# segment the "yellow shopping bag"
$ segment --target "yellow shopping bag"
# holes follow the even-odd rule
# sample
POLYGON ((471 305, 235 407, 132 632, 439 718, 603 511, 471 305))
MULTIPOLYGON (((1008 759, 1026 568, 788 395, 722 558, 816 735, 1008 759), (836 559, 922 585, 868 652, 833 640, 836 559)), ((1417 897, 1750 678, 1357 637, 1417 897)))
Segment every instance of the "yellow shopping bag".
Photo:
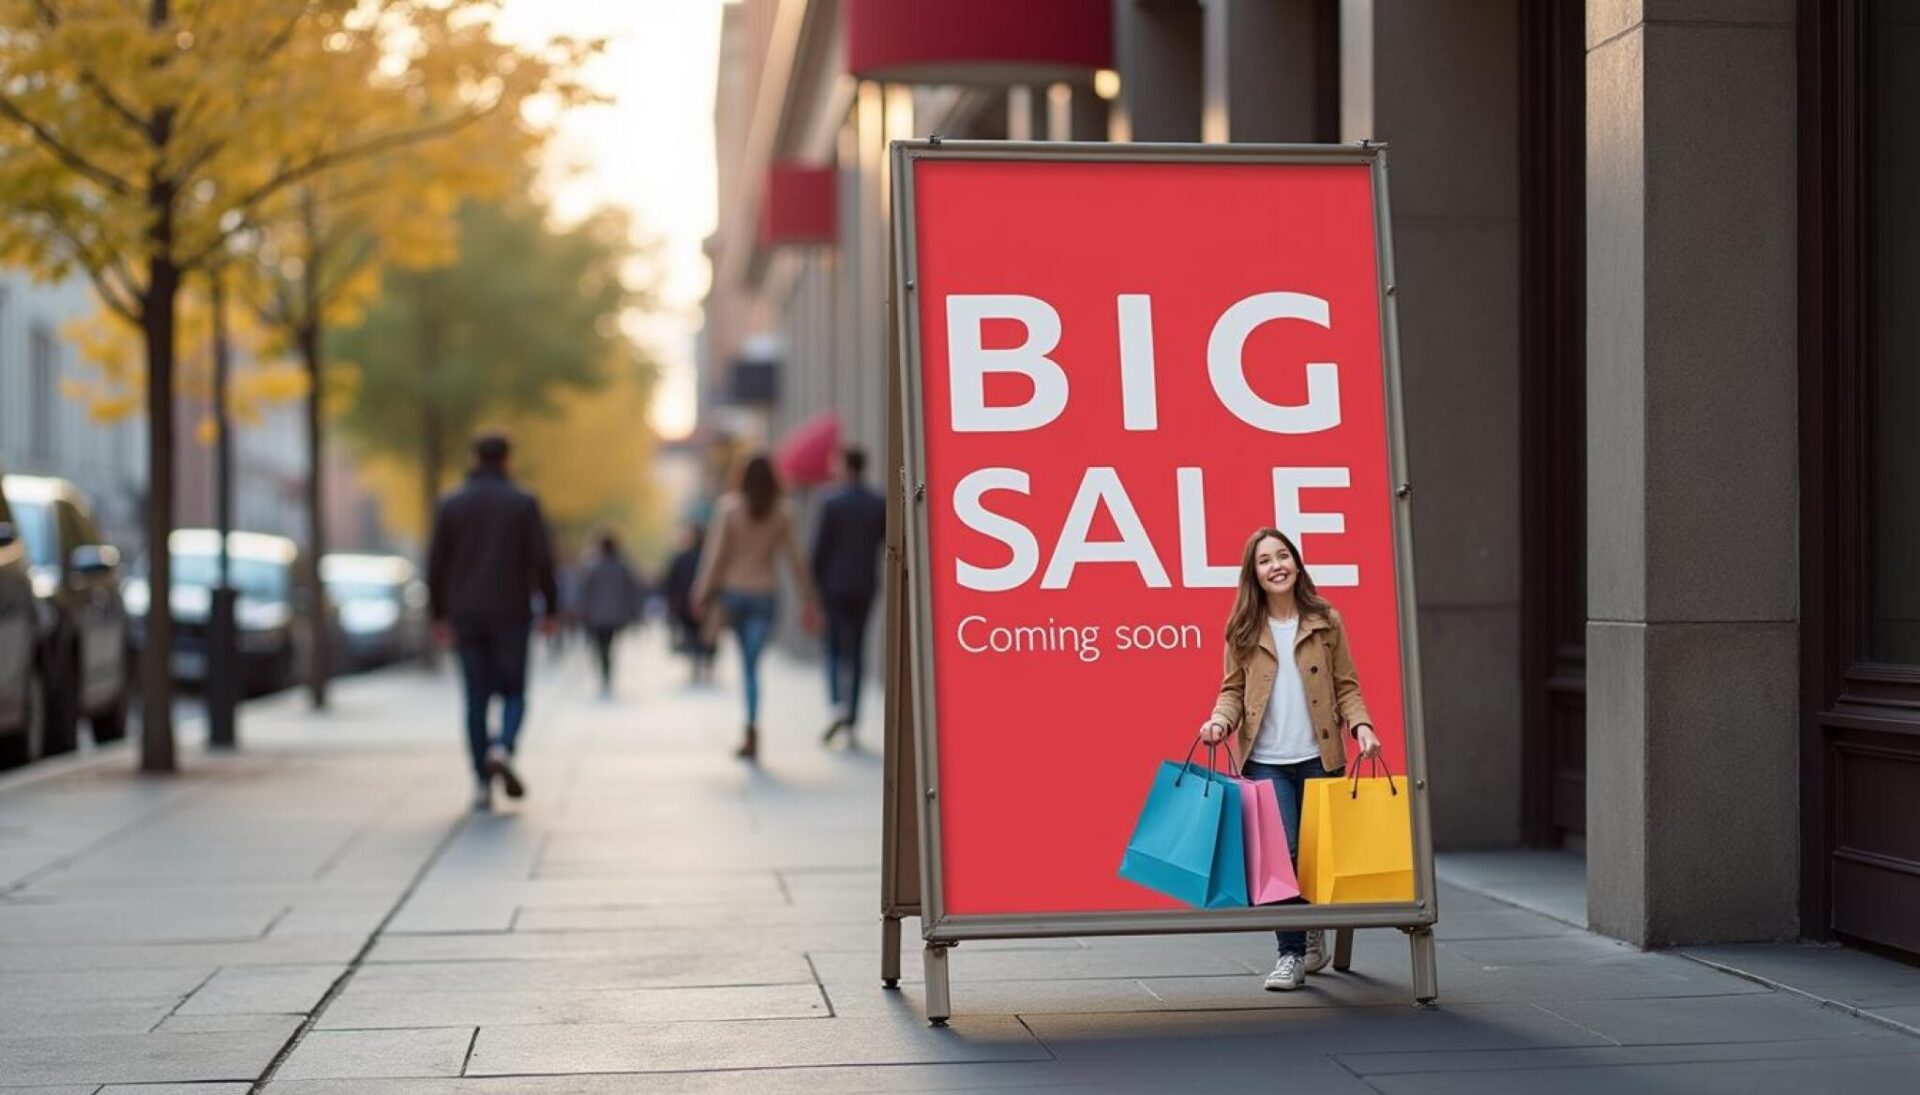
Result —
POLYGON ((1389 773, 1383 778, 1360 778, 1357 761, 1352 776, 1307 780, 1298 848, 1298 878, 1303 898, 1312 903, 1412 902, 1415 896, 1409 794, 1389 773))

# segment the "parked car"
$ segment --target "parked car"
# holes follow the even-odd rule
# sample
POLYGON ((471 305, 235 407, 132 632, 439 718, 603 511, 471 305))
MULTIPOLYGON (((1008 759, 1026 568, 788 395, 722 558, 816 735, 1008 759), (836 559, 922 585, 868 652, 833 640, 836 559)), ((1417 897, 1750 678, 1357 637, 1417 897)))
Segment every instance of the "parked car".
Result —
POLYGON ((64 752, 78 746, 78 720, 88 719, 95 742, 117 739, 125 735, 132 683, 128 619, 120 589, 120 555, 116 548, 102 541, 85 494, 70 481, 49 477, 5 475, 4 488, 16 527, 24 540, 35 593, 50 616, 51 632, 43 646, 47 719, 45 752, 64 752))
POLYGON ((4 481, 0 479, 0 766, 18 765, 40 758, 44 750, 46 727, 45 683, 38 653, 46 630, 45 614, 34 595, 24 534, 15 522, 5 494, 4 481))
POLYGON ((411 561, 396 555, 336 553, 323 556, 320 569, 323 583, 336 612, 338 641, 336 645, 343 668, 365 668, 389 664, 423 655, 429 632, 426 589, 411 561))
MULTIPOLYGON (((305 663, 311 624, 296 588, 301 556, 296 543, 283 536, 237 531, 229 535, 230 582, 237 591, 235 614, 242 687, 249 695, 274 691, 294 684, 305 663)), ((169 536, 174 632, 170 671, 176 682, 203 683, 208 675, 210 647, 208 629, 212 591, 218 580, 219 534, 213 529, 177 529, 169 536)), ((126 583, 126 606, 136 621, 136 643, 143 641, 150 591, 144 577, 126 583)))

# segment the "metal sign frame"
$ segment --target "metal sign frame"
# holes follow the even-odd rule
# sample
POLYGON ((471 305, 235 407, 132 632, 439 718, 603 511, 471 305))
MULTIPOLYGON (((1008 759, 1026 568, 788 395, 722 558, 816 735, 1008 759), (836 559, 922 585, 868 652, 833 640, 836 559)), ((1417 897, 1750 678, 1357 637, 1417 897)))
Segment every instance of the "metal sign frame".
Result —
MULTIPOLYGON (((894 387, 901 438, 902 483, 896 497, 904 506, 906 632, 911 647, 907 679, 892 683, 911 692, 909 704, 889 704, 890 717, 911 715, 912 774, 899 772, 901 793, 911 793, 917 802, 922 932, 927 944, 928 1017, 938 1025, 948 1018, 945 949, 968 939, 1326 929, 1340 930, 1339 951, 1347 951, 1352 928, 1399 928, 1411 935, 1415 1002, 1427 1003, 1437 995, 1431 929, 1437 918, 1412 554, 1410 483, 1405 439, 1385 144, 1371 142, 1346 145, 1274 145, 965 141, 930 140, 894 141, 891 146, 894 387), (943 887, 936 691, 933 663, 924 409, 914 165, 932 160, 1367 166, 1372 179, 1378 295, 1392 512, 1407 764, 1414 856, 1415 898, 1412 902, 1053 914, 955 915, 946 911, 943 887)), ((885 921, 893 939, 891 960, 882 964, 898 979, 898 903, 890 902, 885 921)), ((889 739, 907 745, 908 728, 890 726, 889 739)), ((888 841, 896 841, 892 801, 888 802, 888 841)))

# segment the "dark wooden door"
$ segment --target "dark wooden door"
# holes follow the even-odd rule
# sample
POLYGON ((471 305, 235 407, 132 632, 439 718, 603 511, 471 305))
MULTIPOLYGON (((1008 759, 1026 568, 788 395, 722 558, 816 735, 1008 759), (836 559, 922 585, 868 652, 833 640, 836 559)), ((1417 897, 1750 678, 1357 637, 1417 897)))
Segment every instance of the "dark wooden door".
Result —
POLYGON ((1584 30, 1580 5, 1526 4, 1521 6, 1522 378, 1522 625, 1524 834, 1529 845, 1557 846, 1576 841, 1585 831, 1585 567, 1584 30))
POLYGON ((1802 933, 1868 943, 1920 956, 1920 637, 1920 432, 1920 321, 1911 304, 1920 291, 1920 131, 1920 11, 1904 0, 1802 0, 1800 15, 1800 135, 1802 618, 1802 933))

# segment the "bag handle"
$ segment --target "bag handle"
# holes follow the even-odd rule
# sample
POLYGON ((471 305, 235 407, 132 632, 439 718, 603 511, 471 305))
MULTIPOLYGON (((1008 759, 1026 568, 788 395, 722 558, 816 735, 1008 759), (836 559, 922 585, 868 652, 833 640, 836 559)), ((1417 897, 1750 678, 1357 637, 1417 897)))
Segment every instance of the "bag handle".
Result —
POLYGON ((1391 794, 1397 796, 1397 786, 1394 782, 1391 771, 1377 754, 1371 757, 1357 758, 1350 766, 1350 799, 1357 799, 1358 785, 1362 764, 1371 761, 1373 766, 1371 770, 1375 775, 1384 775, 1389 784, 1391 794))
MULTIPOLYGON (((1182 772, 1176 776, 1175 786, 1179 786, 1185 776, 1190 770, 1194 753, 1204 741, 1201 737, 1196 736, 1182 764, 1182 772)), ((1208 755, 1206 766, 1209 772, 1218 772, 1217 753, 1220 747, 1217 743, 1207 743, 1208 755)), ((1203 789, 1203 797, 1209 796, 1213 780, 1207 780, 1203 789)), ((1231 763, 1232 753, 1229 747, 1228 757, 1231 763)))

